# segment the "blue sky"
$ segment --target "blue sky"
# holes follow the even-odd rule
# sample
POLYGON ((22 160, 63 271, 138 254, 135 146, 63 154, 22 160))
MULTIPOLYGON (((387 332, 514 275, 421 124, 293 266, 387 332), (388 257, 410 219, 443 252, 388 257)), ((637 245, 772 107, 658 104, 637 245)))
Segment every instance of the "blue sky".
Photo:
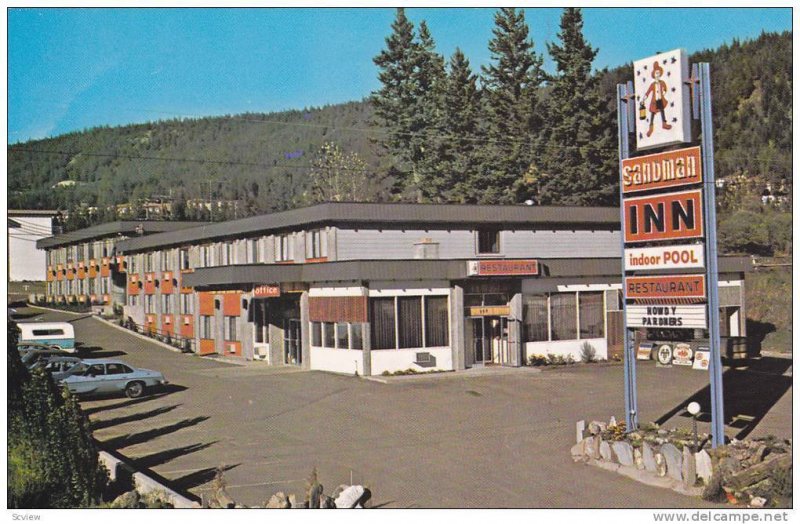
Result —
MULTIPOLYGON (((394 15, 394 9, 9 9, 8 14, 8 142, 13 143, 101 125, 117 125, 183 116, 203 116, 300 108, 361 99, 378 87, 377 70, 371 59, 382 49, 394 15)), ((791 30, 791 9, 699 9, 593 8, 584 10, 586 39, 600 50, 594 66, 616 66, 660 51, 681 47, 691 51, 718 46, 735 38, 757 37, 763 31, 791 30)), ((440 9, 409 8, 406 13, 414 23, 426 19, 441 53, 447 56, 461 46, 476 69, 490 60, 487 43, 491 36, 494 9, 468 8, 440 9)), ((555 41, 561 9, 526 8, 526 16, 538 52, 546 51, 545 41, 555 41)))

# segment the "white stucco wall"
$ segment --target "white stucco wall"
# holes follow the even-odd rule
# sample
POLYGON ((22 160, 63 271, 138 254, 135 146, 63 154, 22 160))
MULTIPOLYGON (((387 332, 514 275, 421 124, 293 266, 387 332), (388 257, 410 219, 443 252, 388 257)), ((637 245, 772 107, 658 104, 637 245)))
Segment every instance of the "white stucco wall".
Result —
POLYGON ((581 347, 584 342, 588 342, 596 349, 596 358, 599 360, 604 360, 608 358, 608 353, 607 342, 605 338, 596 338, 592 339, 587 339, 541 342, 525 342, 525 349, 526 363, 531 355, 547 355, 548 353, 563 356, 572 355, 576 361, 581 361, 581 347))
POLYGON ((310 351, 310 369, 352 374, 357 370, 359 375, 363 375, 363 355, 361 350, 328 349, 311 346, 310 351))
POLYGON ((46 277, 46 256, 45 251, 36 249, 36 241, 52 235, 47 233, 52 230, 52 218, 37 216, 11 216, 9 218, 19 223, 22 227, 8 227, 9 250, 8 254, 10 270, 9 281, 44 281, 46 277))
POLYGON ((425 348, 390 350, 371 350, 371 372, 373 376, 382 374, 385 371, 392 372, 413 369, 420 372, 435 370, 453 370, 452 355, 452 350, 448 347, 442 348, 425 348), (435 366, 428 367, 424 367, 414 364, 417 352, 429 352, 435 359, 435 366))

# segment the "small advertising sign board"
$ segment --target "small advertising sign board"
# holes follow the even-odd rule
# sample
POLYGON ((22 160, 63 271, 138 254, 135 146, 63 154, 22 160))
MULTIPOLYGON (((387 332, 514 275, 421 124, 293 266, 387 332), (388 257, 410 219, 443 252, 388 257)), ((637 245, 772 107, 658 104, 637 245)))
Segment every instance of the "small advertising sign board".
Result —
POLYGON ((679 245, 645 248, 628 248, 624 250, 625 270, 628 271, 674 269, 704 268, 704 246, 700 244, 688 244, 686 245, 679 245))
POLYGON ((699 347, 695 354, 694 363, 693 361, 692 369, 703 370, 708 370, 709 366, 710 352, 708 347, 699 347))
POLYGON ((638 346, 637 353, 637 360, 650 360, 653 347, 653 343, 643 343, 638 346))
POLYGON ((706 329, 706 307, 702 305, 628 305, 626 309, 626 319, 628 327, 706 329))
POLYGON ((671 365, 672 361, 672 346, 669 344, 663 343, 665 344, 659 344, 657 349, 656 356, 657 362, 662 366, 667 366, 671 365))
POLYGON ((678 49, 634 61, 634 87, 636 106, 636 143, 639 150, 682 143, 691 142, 690 97, 689 88, 686 82, 689 78, 688 56, 684 50, 678 49))
POLYGON ((679 343, 674 346, 673 353, 673 358, 672 362, 674 365, 691 366, 693 358, 693 351, 689 344, 683 343, 679 343))
POLYGON ((511 314, 511 310, 510 306, 474 306, 470 308, 470 316, 508 316, 511 314))
POLYGON ((671 188, 700 183, 702 182, 702 164, 700 146, 678 150, 629 158, 622 160, 622 189, 624 194, 656 189, 671 188))
POLYGON ((705 275, 700 274, 692 275, 669 275, 625 277, 625 299, 645 300, 652 299, 706 299, 705 275))
POLYGON ((625 243, 697 238, 703 236, 702 191, 698 189, 681 192, 660 194, 646 197, 628 198, 623 201, 625 221, 625 243))

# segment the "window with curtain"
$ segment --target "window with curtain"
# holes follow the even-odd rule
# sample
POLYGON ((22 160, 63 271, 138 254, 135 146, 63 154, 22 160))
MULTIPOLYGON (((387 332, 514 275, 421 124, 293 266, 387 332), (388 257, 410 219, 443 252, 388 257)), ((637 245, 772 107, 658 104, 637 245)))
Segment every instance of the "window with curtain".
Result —
POLYGON ((370 311, 371 337, 372 349, 396 349, 395 330, 395 311, 394 298, 370 298, 370 311))
POLYGON ((348 349, 349 347, 348 324, 339 321, 336 325, 336 347, 340 349, 348 349))
POLYGON ((426 331, 425 335, 426 347, 441 347, 449 345, 449 327, 448 304, 448 297, 444 296, 433 296, 429 297, 425 297, 425 325, 426 331))
POLYGON ((335 348, 335 344, 334 323, 328 322, 323 323, 323 327, 324 347, 329 348, 335 348))
POLYGON ((363 349, 363 343, 362 324, 358 323, 350 324, 350 348, 355 350, 359 350, 363 349))
POLYGON ((577 338, 576 313, 576 293, 557 293, 551 295, 551 336, 552 340, 573 340, 577 338))
POLYGON ((321 322, 311 322, 311 345, 315 347, 322 347, 322 326, 321 322))
POLYGON ((524 296, 523 302, 524 320, 524 340, 527 342, 535 342, 548 341, 548 327, 547 295, 533 295, 531 296, 524 296))
POLYGON ((478 231, 478 254, 495 254, 500 253, 500 245, 499 230, 493 229, 482 229, 478 231))
POLYGON ((224 339, 227 341, 238 341, 236 325, 237 317, 233 316, 226 316, 224 324, 224 339))
POLYGON ((579 292, 580 322, 580 338, 600 338, 604 336, 604 320, 603 291, 599 292, 579 292))
POLYGON ((423 347, 422 328, 422 320, 421 301, 420 297, 398 297, 399 348, 419 348, 423 347))
POLYGON ((212 317, 203 315, 204 316, 200 316, 200 327, 199 325, 200 338, 205 339, 213 339, 212 326, 212 317))

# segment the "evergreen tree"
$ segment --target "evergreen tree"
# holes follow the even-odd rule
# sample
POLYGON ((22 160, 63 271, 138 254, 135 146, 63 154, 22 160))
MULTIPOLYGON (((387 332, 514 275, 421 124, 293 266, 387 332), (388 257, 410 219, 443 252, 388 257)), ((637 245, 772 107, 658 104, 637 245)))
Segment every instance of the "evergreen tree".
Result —
POLYGON ((470 203, 478 200, 479 159, 477 155, 479 134, 480 91, 477 86, 477 76, 473 74, 468 59, 458 47, 450 59, 449 72, 444 89, 441 134, 442 139, 440 176, 433 181, 433 190, 447 202, 470 203))
POLYGON ((412 167, 416 158, 412 133, 416 131, 415 127, 417 120, 414 114, 418 94, 416 68, 419 57, 417 46, 414 40, 414 25, 407 19, 403 8, 398 8, 395 20, 392 25, 392 34, 386 38, 386 48, 377 55, 373 60, 380 70, 378 76, 382 86, 378 91, 372 93, 371 100, 374 110, 376 124, 386 129, 387 136, 382 144, 392 159, 389 174, 397 180, 398 190, 408 185, 412 167))
POLYGON ((541 204, 601 205, 615 203, 618 179, 615 135, 615 121, 599 88, 598 77, 592 75, 591 66, 597 53, 584 38, 582 14, 580 8, 566 8, 562 15, 558 37, 560 44, 548 44, 548 49, 556 65, 557 73, 551 80, 552 87, 547 105, 547 129, 541 158, 533 164, 538 169, 533 178, 534 185, 528 186, 529 196, 541 204))
POLYGON ((519 198, 517 194, 518 181, 529 165, 537 142, 537 92, 542 80, 542 57, 535 52, 523 11, 512 8, 501 8, 495 15, 495 26, 489 46, 493 63, 482 68, 487 113, 486 124, 486 140, 481 150, 482 163, 480 176, 475 180, 476 200, 482 203, 508 204, 517 202, 519 198))
POLYGON ((446 139, 442 136, 443 120, 443 113, 442 109, 446 79, 444 58, 435 51, 435 43, 424 19, 420 22, 418 41, 414 43, 415 66, 415 101, 412 113, 411 134, 409 138, 410 146, 412 177, 407 189, 415 193, 417 201, 438 201, 442 199, 440 190, 442 173, 441 158, 442 148, 446 139))

